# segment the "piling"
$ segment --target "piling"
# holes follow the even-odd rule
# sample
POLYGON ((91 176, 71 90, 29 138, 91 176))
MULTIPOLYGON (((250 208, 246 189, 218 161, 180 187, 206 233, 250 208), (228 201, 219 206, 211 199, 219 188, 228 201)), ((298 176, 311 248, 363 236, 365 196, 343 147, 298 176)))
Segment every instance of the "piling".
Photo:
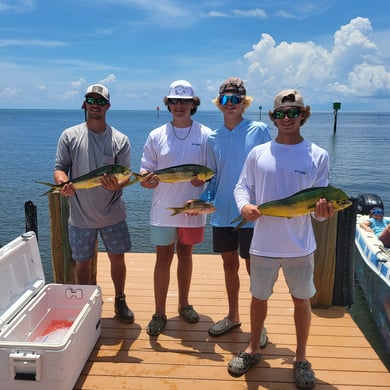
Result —
MULTIPOLYGON (((74 263, 71 254, 68 237, 68 228, 69 206, 68 198, 63 196, 58 191, 49 193, 50 228, 52 263, 54 283, 75 284, 74 263)), ((95 246, 95 254, 91 266, 92 267, 90 284, 96 284, 97 264, 97 240, 95 246)))
POLYGON ((341 103, 339 102, 334 102, 333 104, 334 120, 334 133, 336 133, 337 123, 337 117, 338 111, 341 107, 341 103))

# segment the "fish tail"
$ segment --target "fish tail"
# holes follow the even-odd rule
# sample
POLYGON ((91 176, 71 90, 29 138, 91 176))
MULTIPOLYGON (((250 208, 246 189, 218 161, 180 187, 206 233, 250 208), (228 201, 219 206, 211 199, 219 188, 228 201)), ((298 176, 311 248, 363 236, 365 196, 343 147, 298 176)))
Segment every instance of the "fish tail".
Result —
POLYGON ((35 183, 41 184, 51 187, 50 189, 41 195, 42 196, 46 195, 55 191, 58 190, 59 186, 51 183, 38 181, 35 181, 35 183))
POLYGON ((238 230, 238 229, 244 225, 249 222, 249 221, 245 219, 245 218, 240 215, 240 216, 234 219, 231 223, 240 222, 233 230, 234 231, 238 230))
POLYGON ((176 208, 166 208, 173 211, 172 215, 171 213, 170 216, 174 216, 180 213, 180 209, 176 208))

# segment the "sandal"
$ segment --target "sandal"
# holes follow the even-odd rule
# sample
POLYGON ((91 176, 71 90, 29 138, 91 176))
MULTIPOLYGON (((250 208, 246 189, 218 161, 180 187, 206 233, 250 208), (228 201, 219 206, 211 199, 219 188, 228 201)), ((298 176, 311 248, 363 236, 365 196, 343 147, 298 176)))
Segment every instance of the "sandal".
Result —
POLYGON ((231 375, 235 377, 239 377, 246 373, 248 370, 259 362, 261 358, 261 354, 249 354, 245 352, 240 351, 228 364, 228 371, 231 375))
POLYGON ((194 310, 192 305, 187 305, 180 308, 179 311, 180 316, 187 322, 190 323, 195 323, 199 321, 199 314, 194 310))
POLYGON ((242 326, 240 322, 235 322, 231 321, 228 317, 225 317, 225 318, 217 322, 211 327, 209 328, 208 332, 210 336, 220 336, 237 327, 238 327, 242 326))
POLYGON ((307 361, 303 362, 294 362, 294 374, 296 387, 303 389, 310 389, 314 387, 316 382, 314 371, 311 368, 311 364, 307 361))
POLYGON ((152 320, 149 323, 146 329, 147 334, 151 336, 158 336, 164 328, 167 322, 167 321, 166 317, 161 314, 157 313, 152 316, 152 320))

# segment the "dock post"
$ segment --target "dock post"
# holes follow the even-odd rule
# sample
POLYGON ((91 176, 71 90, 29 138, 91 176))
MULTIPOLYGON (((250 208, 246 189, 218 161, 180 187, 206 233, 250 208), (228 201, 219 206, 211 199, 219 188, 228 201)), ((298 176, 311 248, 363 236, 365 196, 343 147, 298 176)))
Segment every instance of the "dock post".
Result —
POLYGON ((337 117, 338 111, 341 107, 341 103, 339 102, 335 102, 333 103, 334 121, 334 133, 336 133, 337 123, 337 117))
MULTIPOLYGON (((49 202, 50 220, 51 250, 54 283, 65 283, 74 284, 75 282, 74 267, 74 262, 72 258, 68 237, 68 223, 69 209, 68 198, 61 195, 60 192, 53 192, 48 195, 49 202)), ((96 284, 97 264, 97 240, 95 246, 95 254, 91 266, 91 284, 96 284)))

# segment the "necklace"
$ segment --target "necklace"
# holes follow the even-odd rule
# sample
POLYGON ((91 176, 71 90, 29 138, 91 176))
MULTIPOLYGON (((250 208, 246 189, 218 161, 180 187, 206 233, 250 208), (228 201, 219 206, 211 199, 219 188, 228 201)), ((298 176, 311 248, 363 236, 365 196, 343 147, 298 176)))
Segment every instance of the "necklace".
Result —
POLYGON ((190 134, 192 129, 193 122, 192 120, 191 125, 187 133, 183 138, 179 137, 177 133, 176 132, 175 127, 172 122, 171 124, 175 137, 179 140, 183 140, 187 139, 190 134))

